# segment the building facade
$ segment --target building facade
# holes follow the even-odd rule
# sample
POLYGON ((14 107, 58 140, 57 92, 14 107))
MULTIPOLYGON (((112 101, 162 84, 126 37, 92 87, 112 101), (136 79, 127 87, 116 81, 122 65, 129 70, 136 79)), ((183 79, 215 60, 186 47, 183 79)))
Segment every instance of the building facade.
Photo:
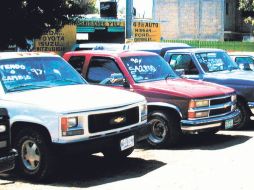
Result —
POLYGON ((244 23, 241 13, 238 9, 238 0, 154 0, 154 6, 153 13, 154 19, 159 21, 161 24, 161 35, 163 39, 195 39, 218 40, 242 40, 244 36, 250 35, 251 28, 244 23))

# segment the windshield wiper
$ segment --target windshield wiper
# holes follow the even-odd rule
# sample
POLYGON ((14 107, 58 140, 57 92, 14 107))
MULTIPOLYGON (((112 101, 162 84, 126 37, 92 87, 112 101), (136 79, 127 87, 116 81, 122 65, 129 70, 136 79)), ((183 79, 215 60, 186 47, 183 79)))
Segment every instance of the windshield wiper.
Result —
POLYGON ((40 88, 46 88, 50 86, 37 85, 31 84, 23 84, 21 85, 15 86, 7 90, 8 92, 12 92, 20 90, 23 88, 27 89, 25 88, 29 87, 32 87, 32 89, 37 88, 35 89, 40 88))
POLYGON ((68 79, 58 79, 56 80, 52 80, 52 82, 56 81, 57 82, 70 82, 76 84, 83 84, 83 83, 76 81, 68 79))

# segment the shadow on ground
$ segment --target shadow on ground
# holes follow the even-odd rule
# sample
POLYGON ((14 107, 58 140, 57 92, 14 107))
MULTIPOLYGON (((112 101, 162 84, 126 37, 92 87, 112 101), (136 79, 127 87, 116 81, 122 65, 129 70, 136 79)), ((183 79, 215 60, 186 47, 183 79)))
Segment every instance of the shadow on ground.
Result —
MULTIPOLYGON (((184 135, 181 140, 178 144, 172 147, 167 148, 163 148, 165 151, 165 149, 174 150, 189 150, 193 149, 208 150, 218 150, 228 148, 245 142, 252 138, 251 136, 239 135, 220 134, 208 135, 202 135, 197 134, 193 135, 184 135)), ((144 142, 137 147, 145 150, 148 150, 155 149, 145 142, 144 142)))
MULTIPOLYGON (((51 181, 50 186, 65 187, 88 187, 101 185, 117 181, 140 177, 144 175, 165 165, 165 163, 159 161, 153 160, 146 160, 138 158, 128 158, 120 162, 116 162, 110 161, 106 159, 102 156, 92 155, 92 156, 73 158, 68 157, 68 158, 61 159, 61 162, 57 164, 59 165, 55 175, 51 181)), ((4 180, 13 181, 19 181, 23 183, 31 183, 31 181, 23 180, 11 173, 12 174, 6 175, 0 175, 0 179, 4 180)))

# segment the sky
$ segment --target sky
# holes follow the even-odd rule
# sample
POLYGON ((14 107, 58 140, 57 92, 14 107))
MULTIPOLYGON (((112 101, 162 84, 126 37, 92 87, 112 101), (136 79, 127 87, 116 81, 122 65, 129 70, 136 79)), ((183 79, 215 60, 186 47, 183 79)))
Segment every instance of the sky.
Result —
MULTIPOLYGON (((152 6, 153 0, 133 0, 133 5, 136 9, 136 14, 138 18, 152 18, 152 6)), ((117 0, 118 2, 118 10, 124 9, 126 4, 126 0, 117 0)), ((97 0, 97 5, 99 8, 99 4, 100 0, 97 0)), ((125 14, 125 11, 124 12, 125 14)))

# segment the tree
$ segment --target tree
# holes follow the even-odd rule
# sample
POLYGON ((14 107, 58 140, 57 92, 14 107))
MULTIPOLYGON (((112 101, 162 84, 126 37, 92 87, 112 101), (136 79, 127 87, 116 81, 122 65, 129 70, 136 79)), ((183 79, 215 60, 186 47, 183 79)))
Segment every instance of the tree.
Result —
POLYGON ((96 0, 76 0, 77 2, 80 6, 82 10, 82 13, 85 14, 92 14, 97 13, 99 12, 97 8, 96 7, 96 0))
POLYGON ((0 21, 1 25, 0 36, 0 51, 6 48, 10 45, 16 45, 22 48, 28 47, 27 40, 31 40, 35 38, 39 38, 42 34, 49 31, 51 28, 60 29, 66 24, 72 22, 70 18, 75 15, 79 14, 81 11, 78 4, 73 0, 8 0, 3 3, 0 7, 0 21))
POLYGON ((239 3, 239 9, 242 10, 242 13, 245 18, 245 22, 250 24, 253 25, 254 25, 254 0, 240 0, 239 3))

